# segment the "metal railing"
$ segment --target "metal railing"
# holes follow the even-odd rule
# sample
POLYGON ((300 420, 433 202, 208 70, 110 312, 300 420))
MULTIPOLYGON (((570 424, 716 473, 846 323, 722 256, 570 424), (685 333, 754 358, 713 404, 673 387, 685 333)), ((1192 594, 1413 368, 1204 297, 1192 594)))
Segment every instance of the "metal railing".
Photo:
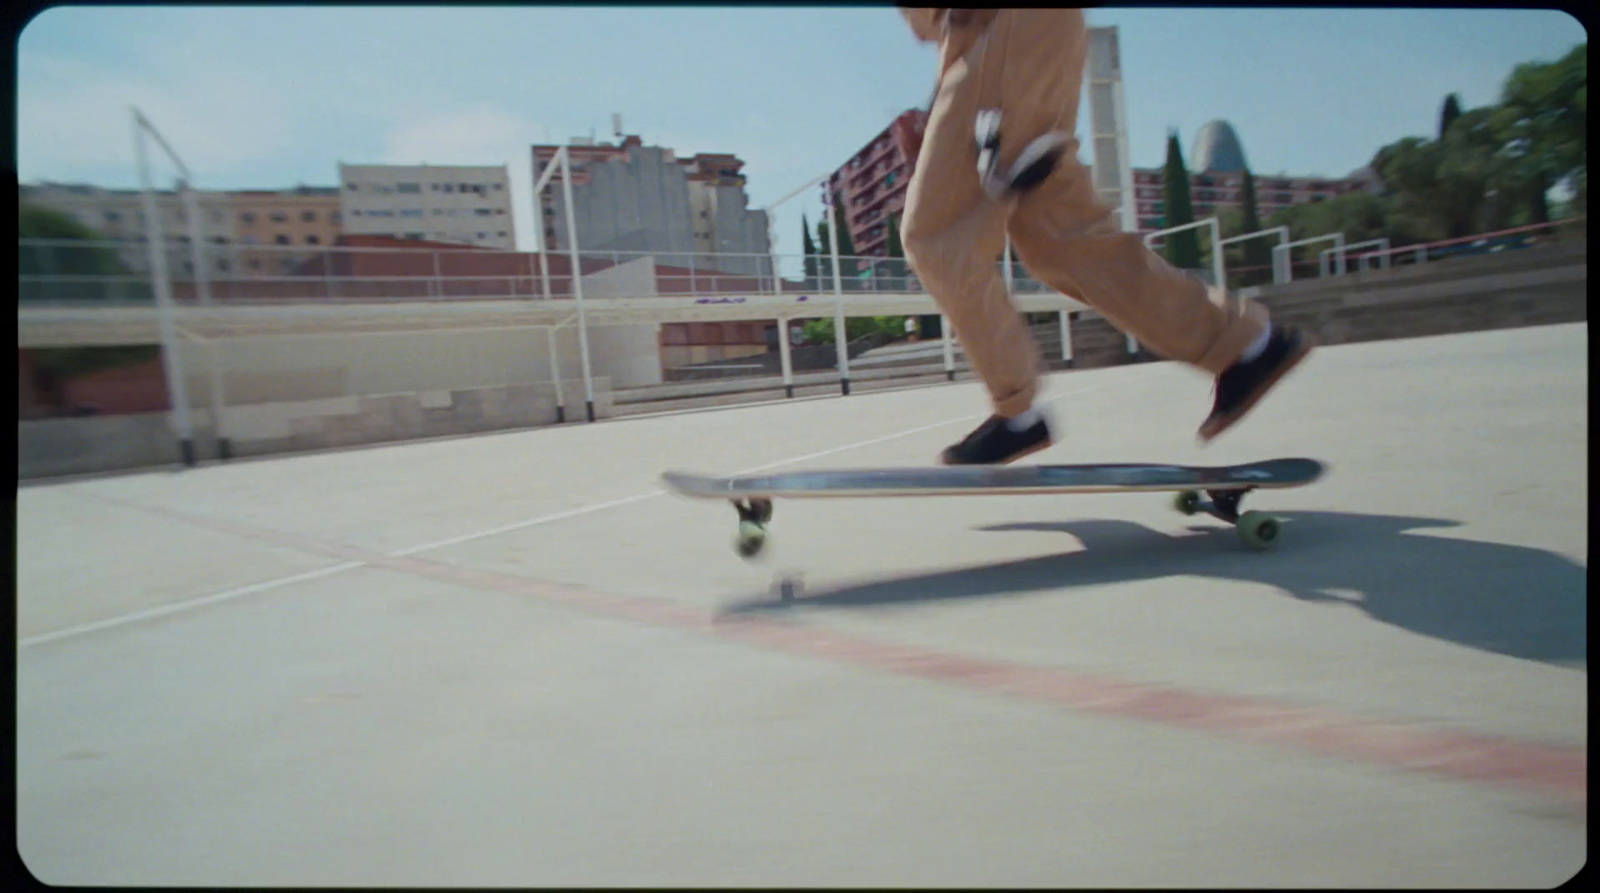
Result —
MULTIPOLYGON (((470 249, 209 244, 193 255, 206 267, 210 301, 226 304, 270 303, 568 299, 574 297, 573 265, 567 254, 470 249)), ((833 260, 828 256, 590 250, 578 252, 578 265, 590 298, 707 297, 722 295, 831 295, 834 287, 833 260)), ((145 305, 154 299, 142 242, 24 239, 19 240, 19 303, 31 305, 145 305)), ((841 292, 849 294, 926 293, 905 259, 876 256, 840 257, 841 292)), ((166 247, 174 300, 197 304, 201 297, 187 240, 175 240, 166 247)), ((1011 284, 1018 294, 1038 294, 1053 291, 1014 265, 1011 284)))

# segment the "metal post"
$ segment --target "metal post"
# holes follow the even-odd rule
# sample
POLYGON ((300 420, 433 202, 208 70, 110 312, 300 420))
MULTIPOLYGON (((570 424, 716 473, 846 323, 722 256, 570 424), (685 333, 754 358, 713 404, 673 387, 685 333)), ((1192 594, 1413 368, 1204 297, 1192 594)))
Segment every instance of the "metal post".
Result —
POLYGON ((188 230, 191 242, 191 262, 195 269, 195 283, 198 304, 207 307, 211 302, 209 273, 205 267, 203 255, 203 241, 204 233, 196 194, 185 180, 182 190, 185 213, 188 218, 188 230))
POLYGON ((433 278, 430 284, 430 297, 440 298, 444 298, 439 253, 438 251, 430 252, 431 256, 433 271, 433 278))
POLYGON ((1213 259, 1215 280, 1215 286, 1224 292, 1228 290, 1225 271, 1225 261, 1219 222, 1214 216, 1211 221, 1213 259))
POLYGON ((1009 296, 1014 294, 1014 284, 1013 263, 1011 241, 1008 233, 1005 241, 1004 264, 1004 279, 1007 292, 1009 296))
POLYGON ((786 397, 790 398, 794 397, 794 391, 789 329, 787 319, 778 318, 779 334, 780 358, 786 397))
POLYGON ((833 197, 830 193, 827 214, 830 224, 829 230, 836 305, 835 321, 836 337, 836 346, 842 395, 850 394, 849 366, 840 264, 838 250, 839 243, 838 234, 841 223, 835 218, 833 197))
POLYGON ((558 326, 554 326, 547 329, 549 355, 556 402, 556 417, 557 423, 565 423, 565 407, 562 383, 562 376, 558 360, 558 352, 556 336, 558 326))
POLYGON ((571 273, 577 310, 581 359, 588 421, 595 421, 593 388, 590 364, 590 356, 583 291, 581 280, 581 264, 578 252, 572 192, 572 180, 568 147, 564 146, 557 150, 561 157, 563 193, 569 238, 569 255, 572 267, 571 273))
POLYGON ((955 377, 951 325, 948 316, 941 315, 940 320, 944 364, 947 380, 954 381, 955 377))
POLYGON ((187 387, 182 362, 178 355, 173 305, 163 246, 158 243, 158 233, 161 227, 151 183, 144 143, 145 120, 135 108, 132 112, 135 147, 142 187, 141 200, 146 218, 145 232, 156 302, 156 312, 168 389, 172 402, 180 455, 185 466, 192 467, 196 464, 187 387))
POLYGON ((335 257, 334 253, 331 248, 323 249, 324 259, 324 283, 326 296, 330 302, 336 298, 333 282, 333 264, 335 257))
POLYGON ((1073 351, 1071 339, 1070 320, 1070 311, 1064 308, 1059 311, 1059 322, 1062 348, 1062 359, 1069 367, 1073 367, 1073 351))

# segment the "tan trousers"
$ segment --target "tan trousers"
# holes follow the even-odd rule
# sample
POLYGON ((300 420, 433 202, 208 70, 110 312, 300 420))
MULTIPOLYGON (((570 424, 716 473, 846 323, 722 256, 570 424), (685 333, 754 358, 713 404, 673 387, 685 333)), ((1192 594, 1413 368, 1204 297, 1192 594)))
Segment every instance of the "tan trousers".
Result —
POLYGON ((908 193, 901 226, 907 260, 948 318, 975 369, 985 383, 997 413, 1010 418, 1031 406, 1037 393, 1040 352, 1005 289, 999 266, 1007 232, 1020 261, 1040 281, 1089 305, 1156 354, 1217 374, 1232 364, 1266 324, 1266 311, 1255 303, 1243 304, 1175 269, 1146 247, 1138 234, 1120 232, 1110 209, 1096 199, 1089 170, 1077 160, 1078 141, 1070 140, 1052 176, 1022 195, 996 203, 983 192, 978 175, 974 125, 980 107, 1002 110, 1000 170, 1008 170, 1026 144, 1052 130, 1074 133, 1087 47, 1087 29, 1081 9, 1001 9, 968 26, 951 26, 940 35, 941 77, 908 193))

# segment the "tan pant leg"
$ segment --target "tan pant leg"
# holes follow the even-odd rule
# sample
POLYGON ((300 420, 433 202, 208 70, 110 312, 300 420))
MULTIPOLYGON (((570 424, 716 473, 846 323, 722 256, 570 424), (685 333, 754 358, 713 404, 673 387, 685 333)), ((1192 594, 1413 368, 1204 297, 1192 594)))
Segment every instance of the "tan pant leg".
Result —
POLYGON ((988 48, 984 39, 971 47, 973 32, 953 35, 941 46, 943 73, 908 190, 902 222, 902 239, 907 259, 930 294, 949 318, 973 367, 985 383, 997 414, 1010 417, 1030 408, 1037 392, 1039 360, 1037 347, 1005 289, 998 262, 1004 249, 1006 208, 984 195, 978 178, 974 126, 978 109, 998 104, 999 80, 993 73, 981 82, 977 71, 988 48), (980 86, 989 95, 980 98, 980 86))
MULTIPOLYGON (((1120 232, 1109 209, 1095 197, 1089 169, 1077 161, 1078 142, 1070 143, 1053 175, 1018 199, 1007 223, 1014 249, 1031 274, 1062 293, 1079 298, 1158 355, 1188 363, 1215 374, 1230 366, 1264 327, 1268 316, 1260 304, 1245 304, 1182 273, 1146 247, 1138 234, 1120 232)), ((992 25, 990 48, 1004 59, 1001 159, 1007 167, 1031 139, 1054 130, 1074 132, 1087 47, 1087 29, 1081 9, 1004 9, 992 25)))

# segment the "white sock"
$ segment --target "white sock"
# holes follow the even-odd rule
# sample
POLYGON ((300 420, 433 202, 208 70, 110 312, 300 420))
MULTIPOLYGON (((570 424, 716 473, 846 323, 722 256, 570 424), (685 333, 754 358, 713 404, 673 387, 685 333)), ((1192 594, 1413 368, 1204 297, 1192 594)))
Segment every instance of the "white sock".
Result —
POLYGON ((1257 337, 1243 352, 1239 358, 1239 362, 1250 362, 1259 356, 1265 349, 1269 341, 1272 330, 1270 321, 1257 337))
POLYGON ((1043 415, 1037 407, 1031 407, 1022 413, 1007 420, 1006 425, 1013 432, 1021 433, 1042 419, 1043 415))

